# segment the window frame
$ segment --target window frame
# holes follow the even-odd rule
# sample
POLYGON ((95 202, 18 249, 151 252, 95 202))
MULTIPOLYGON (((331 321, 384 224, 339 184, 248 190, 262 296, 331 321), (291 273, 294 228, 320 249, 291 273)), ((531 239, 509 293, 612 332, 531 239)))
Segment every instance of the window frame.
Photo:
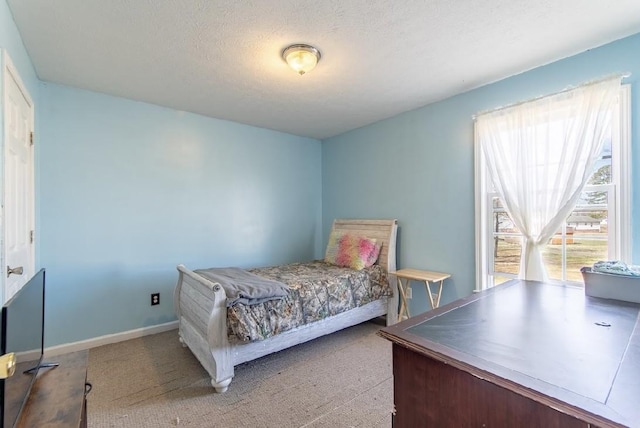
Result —
MULTIPOLYGON (((609 206, 613 198, 614 215, 609 217, 609 226, 614 230, 615 242, 613 246, 609 245, 609 251, 613 250, 614 258, 629 263, 631 259, 631 197, 632 193, 631 168, 631 87, 628 83, 621 86, 618 107, 614 111, 612 117, 613 124, 612 131, 612 183, 606 186, 612 186, 614 190, 613 194, 609 193, 609 206)), ((484 154, 479 145, 478 130, 474 125, 474 169, 475 211, 476 283, 473 292, 478 292, 494 286, 493 257, 493 236, 492 223, 493 211, 492 202, 495 192, 488 193, 488 175, 484 154)), ((588 191, 597 186, 587 185, 583 191, 588 191)), ((563 233, 563 248, 565 233, 565 223, 562 227, 563 233)), ((508 277, 511 275, 499 273, 501 277, 508 277)), ((563 256, 563 266, 565 261, 563 256)))

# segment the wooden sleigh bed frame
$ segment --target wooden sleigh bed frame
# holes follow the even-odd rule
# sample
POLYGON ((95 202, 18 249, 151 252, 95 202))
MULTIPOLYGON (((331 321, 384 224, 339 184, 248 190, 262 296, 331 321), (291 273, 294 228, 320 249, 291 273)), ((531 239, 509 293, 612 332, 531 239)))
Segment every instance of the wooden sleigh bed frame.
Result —
MULTIPOLYGON (((233 378, 235 366, 316 338, 366 321, 387 314, 387 326, 397 322, 398 298, 396 279, 395 275, 387 275, 393 295, 379 299, 362 306, 281 333, 263 340, 244 342, 228 336, 227 319, 226 294, 221 286, 195 273, 182 265, 178 265, 179 277, 174 294, 175 311, 179 322, 179 338, 183 346, 187 345, 211 377, 211 383, 217 392, 221 393, 226 391, 233 378)), ((333 221, 332 231, 343 231, 374 238, 382 245, 377 262, 388 272, 394 272, 396 268, 396 248, 397 220, 369 220, 346 219, 333 221)))

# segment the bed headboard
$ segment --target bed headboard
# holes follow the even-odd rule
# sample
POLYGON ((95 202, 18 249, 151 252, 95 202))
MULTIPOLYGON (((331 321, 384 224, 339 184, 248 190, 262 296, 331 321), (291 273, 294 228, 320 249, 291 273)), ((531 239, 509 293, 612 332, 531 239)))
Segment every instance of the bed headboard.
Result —
POLYGON ((337 231, 348 232, 376 239, 378 243, 382 243, 380 254, 376 263, 382 266, 388 272, 392 272, 396 270, 396 249, 397 219, 391 219, 373 220, 365 219, 335 219, 332 226, 332 231, 337 231))

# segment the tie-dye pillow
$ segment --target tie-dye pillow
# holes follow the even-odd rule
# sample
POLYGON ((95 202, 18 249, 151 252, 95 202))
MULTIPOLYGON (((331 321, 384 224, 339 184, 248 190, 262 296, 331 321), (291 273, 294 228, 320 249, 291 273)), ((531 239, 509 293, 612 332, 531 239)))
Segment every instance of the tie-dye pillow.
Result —
POLYGON ((379 256, 381 249, 382 244, 380 243, 376 243, 374 249, 371 253, 365 264, 365 267, 369 267, 373 266, 376 262, 379 256))
POLYGON ((326 249, 324 261, 331 264, 336 264, 336 260, 338 255, 338 251, 341 237, 345 234, 342 232, 331 231, 326 249))
POLYGON ((354 269, 359 270, 374 264, 377 258, 380 248, 376 243, 376 240, 361 236, 342 232, 332 232, 330 236, 325 255, 325 262, 354 269))

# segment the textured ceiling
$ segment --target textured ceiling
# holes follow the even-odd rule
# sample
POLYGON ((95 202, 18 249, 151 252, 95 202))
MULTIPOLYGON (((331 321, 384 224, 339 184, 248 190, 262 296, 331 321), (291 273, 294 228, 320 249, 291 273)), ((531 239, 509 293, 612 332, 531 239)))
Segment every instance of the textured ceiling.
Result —
POLYGON ((7 0, 40 79, 247 124, 320 139, 333 136, 621 38, 640 31, 640 0, 631 0, 167 0, 7 0), (283 48, 295 42, 315 45, 323 54, 317 69, 299 77, 279 57, 283 48))

